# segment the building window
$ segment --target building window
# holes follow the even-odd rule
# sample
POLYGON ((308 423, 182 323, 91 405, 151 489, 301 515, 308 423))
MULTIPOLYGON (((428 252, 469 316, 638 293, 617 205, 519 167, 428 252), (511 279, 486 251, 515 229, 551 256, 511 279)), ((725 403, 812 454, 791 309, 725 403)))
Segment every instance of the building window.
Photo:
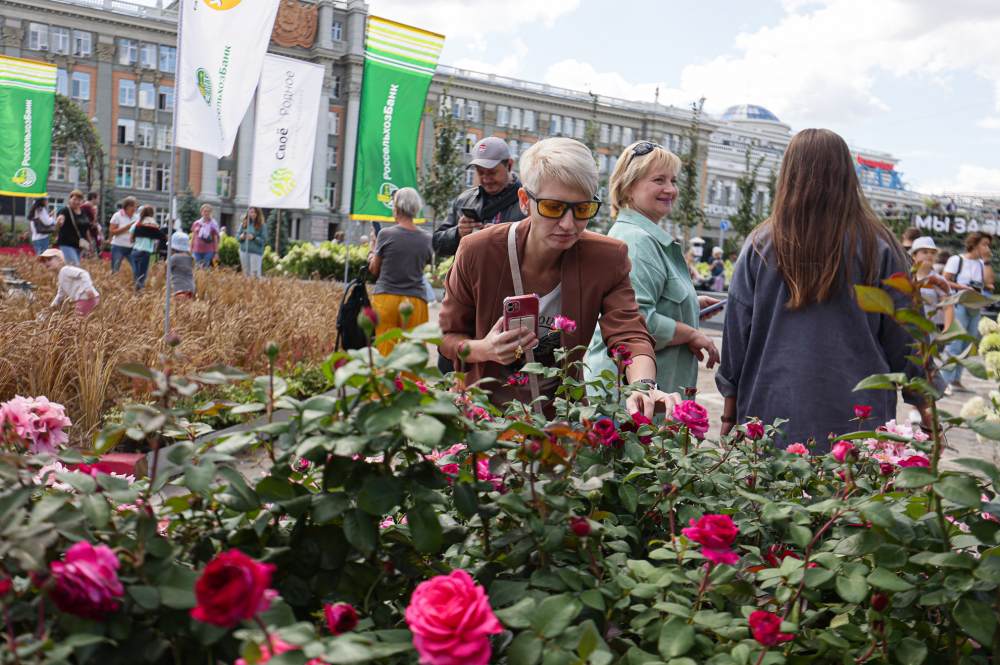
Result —
POLYGON ((476 100, 468 100, 466 107, 466 117, 468 121, 479 122, 480 118, 480 103, 476 100))
POLYGON ((586 121, 579 118, 575 120, 575 126, 574 137, 581 140, 585 137, 586 131, 586 121))
POLYGON ((616 145, 616 146, 621 144, 621 126, 615 125, 611 125, 611 133, 610 140, 611 144, 616 145))
POLYGON ((516 159, 519 157, 520 143, 516 140, 509 140, 508 145, 509 151, 511 158, 516 159))
POLYGON ((141 67, 149 69, 155 69, 157 65, 157 59, 156 44, 142 43, 139 48, 139 63, 141 67))
POLYGON ((603 144, 607 144, 610 140, 610 126, 605 123, 601 123, 599 130, 599 142, 603 144))
POLYGON ((328 206, 332 208, 336 207, 337 203, 336 198, 337 188, 337 184, 334 182, 330 182, 326 184, 325 194, 325 198, 328 206))
POLYGON ((136 63, 138 58, 138 46, 135 40, 118 38, 118 64, 123 65, 132 65, 136 63))
POLYGON ((132 145, 135 141, 135 121, 131 119, 119 119, 117 123, 117 142, 121 145, 132 145))
POLYGON ((57 85, 56 92, 67 97, 69 93, 69 78, 67 72, 61 68, 57 70, 57 85))
POLYGON ((497 117, 496 122, 497 126, 502 127, 507 127, 510 122, 510 110, 508 106, 497 106, 497 117))
POLYGON ((465 112, 465 99, 461 98, 455 98, 454 102, 452 106, 452 114, 454 118, 459 119, 463 119, 465 112))
POLYGON ((561 116, 554 114, 550 115, 550 126, 549 131, 550 135, 558 136, 562 134, 562 120, 561 116))
POLYGON ((328 168, 334 169, 338 167, 338 147, 334 145, 335 146, 327 146, 327 162, 328 168))
POLYGON ((139 85, 138 100, 138 104, 140 108, 153 110, 156 105, 156 88, 154 84, 150 82, 144 82, 139 85))
POLYGON ((535 131, 536 127, 536 116, 535 111, 531 110, 523 110, 523 129, 527 131, 535 131))
POLYGON ((136 162, 135 175, 135 185, 137 189, 147 190, 151 190, 153 185, 153 163, 147 160, 141 160, 136 162))
POLYGON ((134 107, 136 104, 136 86, 134 80, 126 79, 119 79, 118 102, 120 106, 134 107))
POLYGON ((512 108, 510 118, 510 126, 513 128, 520 128, 522 123, 522 110, 518 108, 512 108))
POLYGON ((151 123, 141 122, 137 124, 136 133, 136 138, 135 142, 137 146, 147 148, 154 148, 154 127, 151 123))
POLYGON ((468 168, 464 172, 464 184, 466 187, 470 187, 474 185, 474 179, 475 169, 468 168))
POLYGON ((159 48, 159 68, 161 72, 170 73, 175 73, 176 69, 176 48, 174 47, 161 45, 159 48))
POLYGON ((71 80, 71 97, 77 100, 86 101, 90 99, 90 74, 81 72, 73 72, 71 80))
POLYGON ((452 104, 451 97, 447 95, 443 95, 439 97, 439 104, 438 115, 443 117, 449 112, 452 104))
POLYGON ((606 174, 608 170, 608 166, 609 162, 607 154, 600 154, 598 158, 598 163, 599 173, 606 174))
POLYGON ((161 126, 156 127, 156 150, 167 150, 171 147, 172 141, 172 126, 161 126))
POLYGON ((338 136, 340 133, 340 115, 338 111, 330 111, 328 121, 329 125, 328 132, 331 135, 338 136))
POLYGON ((169 165, 157 164, 155 175, 155 190, 165 192, 169 190, 170 184, 170 169, 169 165))
POLYGON ((331 37, 332 41, 337 42, 343 41, 343 23, 338 20, 333 20, 331 26, 331 37))
POLYGON ((66 154, 60 150, 52 150, 51 154, 49 179, 62 181, 66 179, 67 171, 67 165, 66 154))
POLYGON ((92 54, 92 35, 90 32, 78 30, 73 30, 73 52, 75 56, 88 57, 92 54))
POLYGON ((157 104, 157 109, 162 111, 173 112, 174 108, 174 88, 171 86, 160 86, 158 91, 157 104))
POLYGON ((48 50, 49 43, 48 38, 49 34, 48 25, 37 23, 29 23, 28 40, 28 48, 32 50, 48 50))
POLYGON ((341 77, 338 75, 333 75, 331 78, 331 96, 335 99, 340 98, 341 94, 341 77))
POLYGON ((132 162, 129 160, 123 160, 119 159, 116 163, 116 177, 115 179, 116 187, 127 188, 131 188, 133 181, 133 171, 132 162))
POLYGON ((633 139, 634 133, 633 128, 629 127, 624 127, 622 131, 622 141, 623 145, 629 145, 633 143, 633 139))
POLYGON ((70 32, 67 28, 52 26, 50 29, 50 43, 52 52, 62 54, 68 54, 70 49, 70 32))
POLYGON ((227 170, 220 170, 217 172, 216 189, 216 194, 222 198, 230 198, 231 180, 231 173, 227 170))

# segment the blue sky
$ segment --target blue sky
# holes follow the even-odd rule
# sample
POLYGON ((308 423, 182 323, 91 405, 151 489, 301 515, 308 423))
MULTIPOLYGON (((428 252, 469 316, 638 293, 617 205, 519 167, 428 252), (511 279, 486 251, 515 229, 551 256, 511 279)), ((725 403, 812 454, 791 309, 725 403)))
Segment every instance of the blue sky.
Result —
POLYGON ((768 107, 795 130, 811 126, 828 127, 842 134, 854 146, 891 153, 902 160, 898 167, 911 187, 920 191, 1000 192, 1000 0, 759 0, 750 3, 731 0, 506 0, 369 0, 370 12, 446 34, 442 63, 627 98, 652 100, 658 86, 661 101, 682 105, 704 94, 708 110, 719 113, 729 104, 750 103, 768 107))

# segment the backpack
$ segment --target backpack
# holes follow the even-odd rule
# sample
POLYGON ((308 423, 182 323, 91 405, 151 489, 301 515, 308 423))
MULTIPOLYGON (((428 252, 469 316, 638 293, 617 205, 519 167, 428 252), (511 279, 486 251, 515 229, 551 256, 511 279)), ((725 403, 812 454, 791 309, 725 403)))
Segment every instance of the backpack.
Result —
POLYGON ((358 277, 347 284, 336 321, 337 337, 334 349, 340 349, 347 350, 363 348, 368 345, 368 338, 357 322, 357 318, 364 308, 370 306, 370 302, 366 287, 368 271, 364 267, 358 277))

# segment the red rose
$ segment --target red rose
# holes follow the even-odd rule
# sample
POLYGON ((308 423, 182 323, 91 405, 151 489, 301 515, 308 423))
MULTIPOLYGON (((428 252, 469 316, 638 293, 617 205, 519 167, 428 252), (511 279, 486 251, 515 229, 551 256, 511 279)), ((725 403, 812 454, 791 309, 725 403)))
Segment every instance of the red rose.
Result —
POLYGON ((708 411, 699 404, 691 400, 685 400, 675 406, 673 410, 673 419, 678 422, 687 427, 690 433, 697 438, 702 439, 709 429, 708 411))
POLYGON ((681 530, 684 536, 702 545, 701 554, 713 562, 732 565, 738 562, 739 556, 730 549, 738 534, 739 530, 728 515, 708 514, 696 521, 692 518, 689 522, 690 526, 681 530))
POLYGON ((55 582, 50 592, 51 599, 61 611, 88 619, 101 620, 108 614, 117 610, 121 604, 116 600, 124 595, 124 589, 116 573, 120 565, 117 557, 107 545, 94 546, 88 542, 78 542, 68 550, 63 561, 55 561, 50 564, 50 571, 55 582))
POLYGON ((780 632, 780 627, 782 622, 781 618, 774 614, 763 610, 757 610, 752 613, 748 620, 754 640, 766 647, 771 647, 783 642, 794 640, 794 635, 780 632))
POLYGON ((12 579, 4 577, 0 577, 0 597, 4 596, 12 591, 13 587, 12 579))
POLYGON ((745 424, 744 427, 747 437, 753 440, 758 440, 764 437, 765 432, 763 424, 760 422, 755 420, 745 424))
POLYGON ((574 516, 570 518, 570 527, 574 534, 579 537, 582 538, 589 536, 591 532, 591 527, 588 519, 584 517, 574 516))
POLYGON ((264 564, 256 561, 239 550, 229 550, 219 554, 207 564, 195 585, 196 607, 191 610, 191 616, 196 620, 222 627, 231 628, 243 620, 251 619, 257 614, 267 609, 277 592, 268 588, 275 568, 272 564, 264 564))
MULTIPOLYGON (((639 412, 631 413, 631 421, 623 423, 621 427, 621 431, 637 432, 640 427, 644 425, 648 425, 652 426, 652 421, 643 414, 639 412)), ((652 441, 652 436, 640 436, 639 438, 641 443, 648 446, 652 441)))
POLYGON ((331 634, 335 636, 347 632, 354 630, 358 623, 358 616, 353 606, 347 603, 332 604, 328 603, 324 605, 324 614, 327 626, 331 634))
POLYGON ((880 613, 885 611, 889 604, 889 599, 888 595, 882 592, 876 592, 871 595, 870 604, 872 609, 880 613))
POLYGON ((483 587, 476 584, 467 572, 459 569, 448 575, 440 575, 420 583, 414 591, 405 613, 405 619, 413 635, 413 643, 423 665, 487 665, 491 657, 490 635, 502 633, 503 629, 493 612, 483 587))
POLYGON ((608 418, 603 418, 593 424, 593 432, 597 437, 603 446, 610 446, 614 445, 620 441, 620 437, 616 428, 612 420, 608 418))
POLYGON ((899 461, 898 465, 903 468, 910 467, 917 467, 930 468, 930 462, 924 455, 913 455, 899 461))
POLYGON ((854 405, 854 414, 857 419, 863 421, 869 419, 871 415, 872 410, 872 406, 862 405, 854 405))
POLYGON ((506 385, 511 386, 526 386, 529 382, 529 378, 525 373, 517 372, 512 374, 508 377, 506 381, 506 385))
POLYGON ((784 544, 776 543, 768 547, 763 556, 764 560, 774 568, 780 567, 783 560, 790 557, 794 559, 802 559, 799 555, 793 551, 788 549, 784 544))
POLYGON ((853 457, 856 450, 854 445, 847 441, 839 441, 832 447, 832 454, 836 461, 842 463, 853 457))
POLYGON ((896 468, 892 463, 886 462, 881 462, 879 465, 881 475, 886 476, 892 475, 895 472, 896 468))
POLYGON ((626 346, 621 344, 612 349, 610 353, 612 358, 624 372, 624 368, 632 364, 631 353, 630 349, 626 346))

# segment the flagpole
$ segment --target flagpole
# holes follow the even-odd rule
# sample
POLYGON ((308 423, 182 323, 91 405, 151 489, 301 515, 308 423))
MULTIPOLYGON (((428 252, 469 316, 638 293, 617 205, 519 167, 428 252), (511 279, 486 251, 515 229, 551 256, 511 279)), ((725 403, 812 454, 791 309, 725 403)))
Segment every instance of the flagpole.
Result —
POLYGON ((170 163, 170 180, 168 188, 168 200, 169 210, 167 230, 166 276, 164 310, 164 337, 170 334, 171 280, 171 272, 170 259, 172 255, 171 239, 177 215, 176 195, 177 163, 177 130, 178 122, 177 115, 178 101, 180 94, 179 86, 181 77, 179 72, 182 40, 181 35, 183 23, 183 8, 186 3, 182 0, 177 2, 178 10, 177 37, 176 45, 174 93, 172 116, 172 133, 170 163))

